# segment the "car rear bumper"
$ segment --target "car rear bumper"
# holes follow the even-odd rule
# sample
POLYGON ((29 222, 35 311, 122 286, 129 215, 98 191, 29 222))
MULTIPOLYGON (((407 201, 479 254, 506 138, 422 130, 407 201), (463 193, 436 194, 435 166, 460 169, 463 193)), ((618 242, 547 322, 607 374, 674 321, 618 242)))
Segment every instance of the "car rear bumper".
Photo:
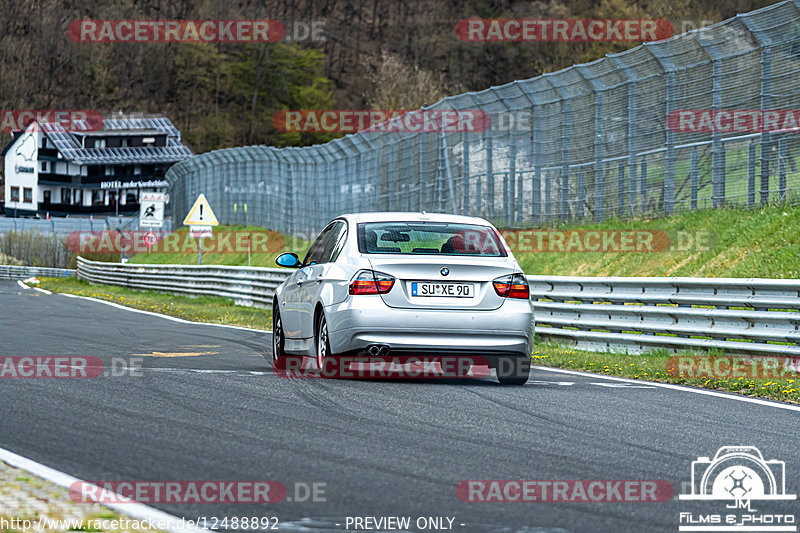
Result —
POLYGON ((508 299, 498 309, 486 311, 409 309, 390 308, 376 295, 353 298, 325 309, 332 352, 339 354, 361 351, 374 344, 388 345, 393 353, 423 353, 427 351, 438 353, 450 352, 475 354, 484 352, 530 354, 532 350, 534 337, 534 323, 532 306, 528 300, 508 299))

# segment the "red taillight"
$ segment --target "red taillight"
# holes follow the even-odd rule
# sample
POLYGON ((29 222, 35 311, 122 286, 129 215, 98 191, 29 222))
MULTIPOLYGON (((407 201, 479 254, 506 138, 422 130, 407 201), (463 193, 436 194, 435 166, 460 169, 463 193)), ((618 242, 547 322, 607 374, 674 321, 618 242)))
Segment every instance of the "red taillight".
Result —
POLYGON ((375 272, 368 270, 361 270, 354 277, 349 286, 349 294, 353 295, 374 294, 386 294, 391 290, 395 282, 395 278, 387 274, 379 272, 375 272))
POLYGON ((526 279, 523 274, 514 274, 501 277, 493 280, 493 285, 496 292, 499 296, 503 297, 523 299, 530 299, 529 287, 526 279))

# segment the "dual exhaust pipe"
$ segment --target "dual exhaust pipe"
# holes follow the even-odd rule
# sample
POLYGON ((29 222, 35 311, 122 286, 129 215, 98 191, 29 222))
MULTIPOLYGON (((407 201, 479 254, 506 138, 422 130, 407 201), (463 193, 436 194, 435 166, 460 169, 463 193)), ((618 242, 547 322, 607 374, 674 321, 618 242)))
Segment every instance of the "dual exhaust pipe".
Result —
POLYGON ((372 344, 367 347, 367 351, 370 356, 380 357, 384 357, 389 355, 390 351, 390 347, 388 345, 376 344, 372 344))

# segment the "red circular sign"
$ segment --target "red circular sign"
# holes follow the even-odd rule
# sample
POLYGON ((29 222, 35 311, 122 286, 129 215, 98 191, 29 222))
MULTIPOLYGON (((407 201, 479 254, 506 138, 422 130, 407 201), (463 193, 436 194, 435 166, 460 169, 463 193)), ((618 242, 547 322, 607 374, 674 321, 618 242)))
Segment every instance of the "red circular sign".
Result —
POLYGON ((148 231, 143 237, 144 242, 146 246, 151 247, 156 245, 158 241, 158 235, 152 231, 148 231))

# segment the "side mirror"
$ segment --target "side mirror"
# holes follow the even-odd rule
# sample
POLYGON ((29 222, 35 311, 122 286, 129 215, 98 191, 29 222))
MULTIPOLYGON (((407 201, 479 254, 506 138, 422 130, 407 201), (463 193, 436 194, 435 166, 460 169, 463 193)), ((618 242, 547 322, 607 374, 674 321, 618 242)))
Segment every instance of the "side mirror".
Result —
POLYGON ((287 252, 279 255, 276 259, 276 264, 283 267, 292 268, 299 268, 302 264, 297 255, 291 252, 287 252))

